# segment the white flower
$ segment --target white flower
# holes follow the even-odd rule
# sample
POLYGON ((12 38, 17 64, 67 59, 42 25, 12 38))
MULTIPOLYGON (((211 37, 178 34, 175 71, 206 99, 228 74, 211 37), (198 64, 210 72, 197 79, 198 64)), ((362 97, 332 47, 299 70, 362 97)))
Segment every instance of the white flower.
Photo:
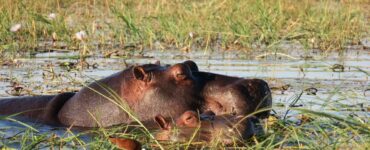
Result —
POLYGON ((85 31, 80 31, 76 33, 75 34, 75 38, 79 40, 81 40, 85 39, 87 35, 85 31))
POLYGON ((194 37, 194 33, 193 32, 189 32, 189 37, 192 38, 194 37))
POLYGON ((57 39, 57 35, 55 31, 54 33, 53 31, 52 36, 53 41, 56 41, 57 39))
POLYGON ((11 33, 12 32, 16 32, 21 28, 21 24, 19 23, 14 25, 10 28, 11 33))
POLYGON ((56 14, 54 13, 50 13, 48 16, 49 19, 52 20, 56 18, 56 14))

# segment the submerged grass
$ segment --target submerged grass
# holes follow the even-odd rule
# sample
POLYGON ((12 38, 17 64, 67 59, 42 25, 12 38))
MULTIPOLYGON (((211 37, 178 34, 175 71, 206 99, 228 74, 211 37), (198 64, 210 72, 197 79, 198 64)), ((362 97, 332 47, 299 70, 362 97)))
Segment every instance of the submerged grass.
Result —
POLYGON ((18 52, 41 50, 46 47, 87 50, 98 49, 98 53, 105 50, 101 47, 107 48, 122 47, 133 44, 139 49, 145 48, 154 49, 181 49, 185 50, 208 49, 216 50, 221 49, 238 49, 247 50, 252 49, 253 45, 265 45, 270 48, 285 40, 298 40, 305 48, 318 48, 324 50, 341 50, 345 45, 358 44, 360 39, 368 34, 369 28, 368 20, 369 4, 366 0, 347 1, 327 0, 314 1, 308 0, 299 1, 291 0, 282 1, 268 0, 247 1, 229 0, 196 1, 170 0, 151 1, 147 0, 137 1, 133 0, 125 1, 91 1, 79 0, 53 1, 49 0, 21 1, 0 0, 0 53, 9 52, 6 54, 15 57, 18 52), (20 28, 13 28, 18 24, 20 28))

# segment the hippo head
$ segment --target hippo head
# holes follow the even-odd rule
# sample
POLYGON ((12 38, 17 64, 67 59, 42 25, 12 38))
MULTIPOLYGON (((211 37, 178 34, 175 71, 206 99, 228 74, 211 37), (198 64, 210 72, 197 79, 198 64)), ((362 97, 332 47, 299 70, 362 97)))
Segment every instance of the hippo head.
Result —
POLYGON ((186 111, 179 117, 173 122, 170 122, 160 115, 155 116, 155 122, 160 126, 161 130, 155 135, 157 140, 168 140, 173 141, 184 142, 188 141, 194 137, 193 141, 214 142, 219 142, 226 145, 229 145, 237 143, 242 143, 242 140, 251 137, 254 133, 254 129, 252 124, 250 120, 241 116, 224 115, 220 116, 216 116, 205 113, 198 116, 197 112, 191 111, 186 111))
MULTIPOLYGON (((252 121, 247 118, 241 116, 227 115, 217 116, 212 112, 206 112, 200 115, 193 111, 185 111, 182 115, 173 120, 170 121, 161 115, 157 115, 154 120, 160 128, 159 127, 159 131, 154 134, 156 140, 160 141, 183 142, 188 142, 190 139, 192 142, 221 143, 227 146, 233 146, 237 145, 242 144, 244 139, 251 137, 255 132, 253 126, 252 121)), ((110 137, 109 140, 119 148, 131 149, 135 149, 141 147, 140 143, 132 139, 110 137)))
POLYGON ((131 71, 133 76, 126 85, 127 87, 121 89, 126 90, 122 93, 132 93, 127 95, 133 109, 141 117, 140 120, 151 120, 156 114, 160 113, 166 117, 176 117, 186 110, 196 110, 200 108, 202 104, 202 99, 200 95, 200 87, 194 78, 190 69, 187 65, 183 63, 165 67, 158 64, 149 64, 132 67, 131 71))
POLYGON ((176 85, 192 85, 194 80, 190 68, 185 64, 181 63, 166 67, 161 66, 158 64, 149 64, 138 66, 133 67, 132 70, 135 79, 144 83, 149 87, 150 86, 155 86, 159 83, 163 85, 163 84, 167 84, 164 82, 169 82, 169 84, 176 85))

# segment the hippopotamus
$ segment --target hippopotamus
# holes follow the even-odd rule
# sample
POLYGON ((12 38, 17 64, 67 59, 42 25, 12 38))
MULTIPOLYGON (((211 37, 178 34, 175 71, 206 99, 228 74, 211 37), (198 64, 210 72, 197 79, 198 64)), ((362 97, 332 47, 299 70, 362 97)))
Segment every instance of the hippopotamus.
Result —
POLYGON ((21 114, 30 118, 34 118, 41 122, 52 124, 59 124, 67 126, 94 127, 100 126, 105 127, 125 123, 130 123, 132 121, 132 116, 136 116, 139 121, 151 120, 159 111, 164 117, 175 117, 180 115, 186 110, 212 111, 217 115, 227 114, 242 115, 250 114, 259 109, 267 109, 254 115, 258 117, 263 118, 269 115, 269 109, 271 106, 271 93, 266 82, 259 79, 246 79, 222 75, 206 72, 201 72, 193 61, 188 61, 171 66, 161 66, 158 64, 149 64, 138 66, 134 66, 95 82, 83 88, 78 93, 63 93, 58 95, 15 98, 4 100, 0 100, 0 114, 11 114, 19 112, 28 111, 21 114))
POLYGON ((198 115, 198 113, 193 111, 186 111, 179 117, 173 122, 172 122, 160 115, 155 116, 155 120, 159 125, 161 130, 155 134, 155 138, 160 141, 164 141, 167 140, 171 141, 184 142, 188 141, 193 138, 193 141, 213 142, 218 141, 226 145, 232 144, 238 142, 240 142, 251 137, 255 134, 254 125, 252 120, 250 120, 254 118, 249 118, 242 115, 222 114, 224 115, 211 115, 206 112, 202 114, 198 115))
POLYGON ((67 126, 90 127, 106 127, 114 125, 132 122, 134 117, 141 121, 150 120, 159 112, 166 117, 177 117, 187 110, 198 110, 202 105, 203 100, 199 92, 201 87, 196 81, 187 65, 183 63, 179 63, 168 67, 165 67, 158 64, 148 64, 130 67, 103 79, 96 81, 85 87, 76 93, 65 93, 57 95, 15 98, 0 100, 0 114, 11 114, 21 112, 24 116, 32 118, 44 123, 55 124, 67 126))
MULTIPOLYGON (((192 142, 219 143, 226 145, 242 144, 244 140, 249 138, 256 134, 256 131, 254 130, 253 117, 246 117, 241 115, 237 115, 227 114, 217 116, 212 112, 205 112, 202 114, 198 115, 198 113, 191 110, 186 111, 180 116, 174 119, 173 121, 168 118, 166 118, 159 114, 154 118, 155 123, 157 123, 157 130, 154 134, 155 139, 159 141, 186 142, 192 139, 192 142)), ((138 141, 131 139, 112 137, 110 137, 109 140, 118 147, 124 149, 136 149, 142 145, 138 141)))
POLYGON ((76 93, 71 92, 67 92, 56 95, 29 96, 20 97, 4 98, 0 99, 0 115, 9 115, 16 114, 15 118, 16 117, 36 122, 40 122, 52 125, 60 125, 59 119, 57 117, 59 111, 66 101, 76 93))
POLYGON ((268 117, 270 113, 272 102, 271 92, 269 87, 267 83, 263 80, 259 79, 246 79, 242 78, 223 75, 207 72, 199 71, 198 67, 196 63, 192 61, 185 61, 184 63, 190 68, 195 79, 202 85, 202 89, 201 94, 203 96, 205 103, 201 110, 203 112, 212 111, 217 115, 228 114, 243 115, 247 115, 251 114, 257 118, 262 119, 268 117))

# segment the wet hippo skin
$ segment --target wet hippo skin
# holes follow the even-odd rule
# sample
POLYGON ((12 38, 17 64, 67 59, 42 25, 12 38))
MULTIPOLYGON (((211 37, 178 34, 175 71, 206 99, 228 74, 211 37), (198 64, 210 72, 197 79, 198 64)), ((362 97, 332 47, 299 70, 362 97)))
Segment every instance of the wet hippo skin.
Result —
POLYGON ((111 142, 117 146, 117 148, 125 150, 139 150, 143 149, 140 147, 142 147, 140 143, 138 141, 130 139, 120 138, 109 138, 110 142, 111 142))
MULTIPOLYGON (((157 124, 158 131, 154 135, 156 140, 163 141, 188 142, 191 138, 193 142, 219 142, 225 145, 237 144, 238 143, 243 143, 243 140, 248 138, 254 135, 255 133, 254 127, 252 123, 251 118, 246 118, 240 115, 232 115, 228 114, 216 116, 214 114, 204 113, 199 115, 193 111, 186 111, 179 117, 173 120, 169 118, 166 118, 159 114, 154 119, 157 124)), ((127 139, 123 138, 115 138, 111 137, 109 140, 114 144, 121 148, 132 143, 134 140, 127 139)))
POLYGON ((187 110, 196 110, 200 108, 202 103, 202 98, 199 93, 200 88, 193 78, 192 73, 187 65, 180 63, 168 67, 164 67, 157 64, 149 64, 138 66, 134 66, 95 82, 83 88, 77 94, 72 93, 65 96, 61 95, 53 96, 25 97, 0 100, 0 114, 10 114, 28 110, 41 109, 44 111, 29 111, 23 115, 40 120, 40 122, 53 123, 59 123, 66 126, 93 127, 103 126, 104 127, 125 123, 129 123, 133 121, 127 113, 120 108, 117 103, 131 109, 131 113, 135 115, 140 121, 152 120, 159 111, 164 117, 177 117, 187 110))
POLYGON ((223 75, 206 72, 199 71, 198 67, 195 62, 191 61, 186 61, 185 64, 187 64, 192 71, 194 78, 196 78, 197 82, 202 85, 202 95, 205 101, 205 104, 202 109, 204 111, 211 111, 218 115, 227 114, 244 115, 252 113, 258 111, 255 116, 262 119, 268 117, 270 113, 272 102, 271 92, 266 82, 260 79, 246 79, 242 78, 223 75), (265 110, 267 111, 260 111, 265 110))
POLYGON ((33 96, 29 96, 9 98, 4 98, 0 99, 0 115, 8 115, 20 113, 16 117, 24 119, 31 119, 35 122, 39 122, 54 125, 60 125, 59 119, 57 117, 59 111, 66 101, 68 101, 76 93, 69 92, 56 95, 33 96))
MULTIPOLYGON (((28 117, 35 118, 41 122, 53 124, 62 124, 67 126, 94 127, 101 126, 105 127, 123 123, 130 123, 132 120, 127 113, 115 104, 126 104, 138 118, 140 121, 150 120, 160 112, 165 117, 175 117, 180 115, 186 110, 194 110, 201 109, 204 111, 213 111, 217 115, 232 113, 236 115, 242 115, 254 112, 260 108, 271 108, 271 94, 266 82, 258 79, 246 79, 204 72, 199 71, 197 65, 191 61, 186 62, 167 67, 160 66, 159 64, 150 64, 132 67, 95 82, 82 89, 77 93, 65 93, 55 96, 47 96, 15 98, 4 100, 0 100, 0 114, 11 114, 23 111, 30 110, 23 114, 28 117)), ((255 115, 261 118, 268 116, 269 110, 255 115)))
POLYGON ((190 70, 185 64, 180 63, 169 67, 163 67, 159 65, 150 64, 146 65, 132 67, 112 75, 106 78, 93 83, 79 92, 70 99, 66 103, 59 112, 58 117, 62 124, 67 125, 72 125, 85 127, 108 126, 124 123, 130 123, 132 120, 127 113, 110 101, 114 100, 120 103, 126 104, 141 121, 150 120, 159 112, 166 117, 177 117, 187 110, 197 110, 201 105, 202 100, 198 93, 199 90, 190 70), (117 98, 115 98, 107 88, 113 90, 117 98))

